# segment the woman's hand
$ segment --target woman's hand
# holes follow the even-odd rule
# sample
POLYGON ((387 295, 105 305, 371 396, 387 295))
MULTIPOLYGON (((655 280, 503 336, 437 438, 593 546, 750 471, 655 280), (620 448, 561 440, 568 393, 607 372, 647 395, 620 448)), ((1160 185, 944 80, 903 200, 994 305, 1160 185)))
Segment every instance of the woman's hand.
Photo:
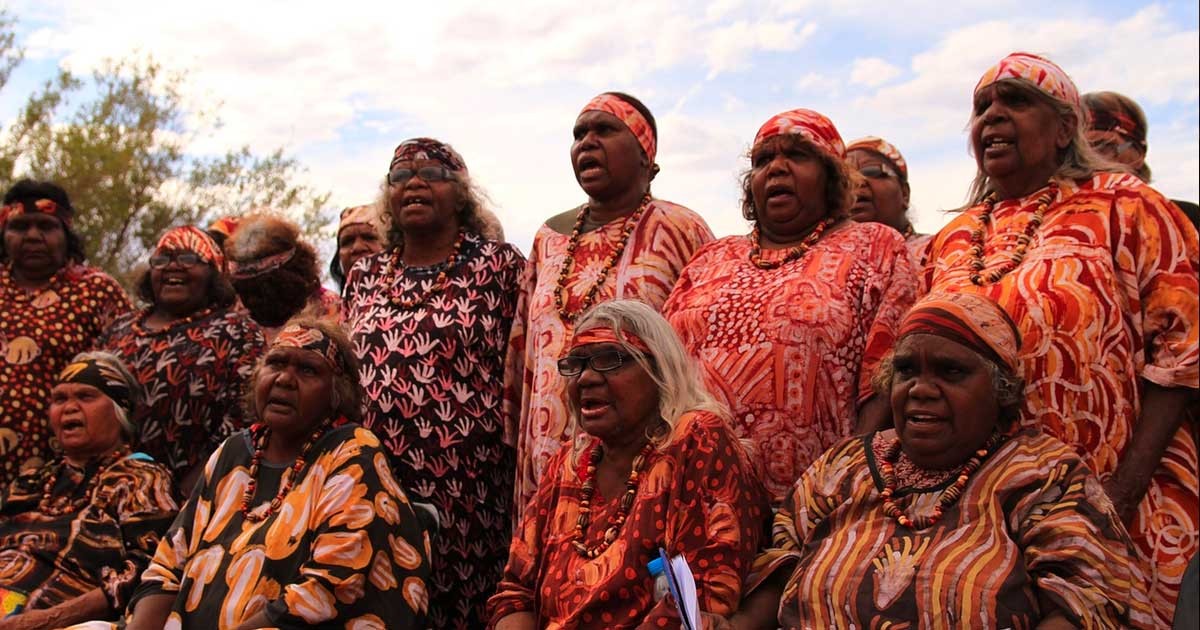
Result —
POLYGON ((29 610, 11 618, 0 619, 0 630, 44 630, 52 628, 60 628, 91 620, 108 618, 112 613, 107 599, 100 589, 94 589, 84 594, 52 607, 44 609, 29 610))

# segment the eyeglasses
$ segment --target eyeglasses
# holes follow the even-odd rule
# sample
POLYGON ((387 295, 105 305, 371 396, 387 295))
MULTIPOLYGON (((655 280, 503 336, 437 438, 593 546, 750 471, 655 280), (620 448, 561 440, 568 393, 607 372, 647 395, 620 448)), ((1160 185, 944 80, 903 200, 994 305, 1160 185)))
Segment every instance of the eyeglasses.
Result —
POLYGON ((558 360, 557 365, 560 375, 567 377, 574 377, 582 373, 586 366, 597 372, 609 372, 617 369, 634 357, 624 352, 613 350, 601 352, 588 356, 578 356, 570 355, 558 360))
POLYGON ((1118 155, 1136 147, 1141 150, 1141 145, 1135 141, 1127 140, 1122 142, 1107 141, 1103 141, 1092 143, 1092 148, 1098 152, 1105 155, 1118 155))
POLYGON ((897 177, 897 174, 883 165, 876 164, 865 166, 859 169, 859 173, 864 176, 871 179, 885 179, 897 177))
POLYGON ((451 181, 456 179, 455 173, 447 168, 436 166, 426 166, 418 169, 400 168, 390 171, 388 175, 388 180, 390 184, 398 185, 407 183, 411 179, 416 176, 427 182, 451 181))
POLYGON ((154 255, 149 258, 149 264, 152 269, 163 269, 173 261, 179 265, 185 267, 191 267, 201 262, 200 256, 193 252, 185 251, 186 252, 159 254, 154 255))

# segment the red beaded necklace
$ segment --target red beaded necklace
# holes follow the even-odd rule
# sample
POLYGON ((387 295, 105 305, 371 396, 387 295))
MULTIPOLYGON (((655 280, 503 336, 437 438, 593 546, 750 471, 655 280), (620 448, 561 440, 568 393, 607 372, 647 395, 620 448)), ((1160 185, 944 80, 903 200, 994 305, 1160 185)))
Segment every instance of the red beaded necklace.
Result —
POLYGON ((978 449, 959 471, 954 483, 942 491, 931 516, 920 516, 914 519, 908 517, 895 503, 894 496, 897 490, 894 465, 898 458, 901 450, 901 442, 897 437, 888 447, 882 460, 879 464, 884 487, 880 493, 883 499, 883 510, 886 515, 896 520, 899 525, 913 529, 924 529, 932 526, 941 520, 946 508, 953 504, 961 495, 971 476, 1002 440, 1003 436, 998 432, 992 434, 982 448, 978 449))
POLYGON ((642 215, 652 200, 648 192, 643 197, 636 210, 625 218, 622 228, 621 240, 601 269, 600 273, 593 286, 589 289, 579 307, 573 312, 567 309, 568 295, 566 284, 570 277, 570 273, 574 264, 574 255, 583 232, 583 226, 590 211, 590 206, 585 206, 578 216, 567 246, 565 257, 561 266, 555 290, 555 306, 561 318, 566 322, 571 323, 581 314, 590 308, 609 273, 619 260, 630 239, 632 233, 636 228, 642 215))
POLYGON ((1029 220, 1024 230, 1017 238, 1017 245, 1010 256, 1010 260, 1003 263, 1000 267, 984 273, 985 268, 984 255, 985 232, 989 226, 996 201, 995 194, 991 193, 985 198, 983 210, 979 217, 979 225, 971 234, 971 283, 980 286, 996 282, 1019 265, 1026 256, 1028 247, 1034 235, 1044 220, 1045 211, 1056 196, 1058 188, 1057 183, 1052 181, 1035 202, 1037 206, 1033 216, 1029 220))
POLYGON ((820 222, 808 236, 797 246, 793 248, 783 257, 774 261, 770 261, 762 259, 761 237, 759 229, 756 224, 751 235, 752 245, 749 260, 757 268, 765 270, 776 269, 783 265, 803 257, 817 242, 821 237, 824 231, 837 222, 838 218, 831 216, 820 222))
MULTIPOLYGON (((452 246, 452 250, 429 290, 410 298, 403 298, 393 293, 390 298, 392 304, 402 309, 410 309, 425 302, 428 298, 443 290, 447 284, 448 272, 455 266, 461 253, 462 246, 465 240, 465 232, 460 230, 452 246)), ((385 278, 391 278, 395 273, 403 274, 407 268, 402 258, 403 252, 403 245, 394 250, 383 273, 385 278)))
POLYGON ((591 502, 595 492, 596 469, 603 456, 603 448, 598 443, 592 451, 582 481, 579 503, 579 516, 573 541, 573 546, 580 555, 587 559, 593 559, 602 553, 615 541, 631 510, 638 488, 640 473, 646 459, 653 450, 653 444, 649 442, 634 459, 626 486, 626 491, 619 503, 617 512, 614 516, 612 524, 605 532, 603 539, 595 545, 590 547, 584 544, 585 535, 590 523, 591 513, 591 502))
POLYGON ((96 471, 89 480, 86 489, 79 499, 72 501, 67 497, 55 497, 53 490, 58 480, 61 469, 68 464, 63 459, 57 467, 49 467, 43 486, 42 495, 38 505, 37 511, 48 516, 58 516, 75 513, 84 508, 88 504, 101 476, 114 464, 121 460, 129 451, 128 446, 122 445, 115 450, 99 459, 96 471))
POLYGON ((250 479, 247 484, 240 509, 246 520, 253 522, 264 521, 276 512, 282 504, 284 498, 295 484, 306 462, 307 456, 311 448, 325 433, 331 423, 327 419, 317 427, 303 447, 291 468, 283 473, 287 478, 281 481, 281 486, 265 511, 252 511, 250 504, 253 499, 257 486, 257 477, 263 453, 270 435, 270 429, 262 424, 256 424, 251 427, 254 448, 248 475, 250 479))
POLYGON ((216 309, 215 305, 210 307, 197 311, 190 315, 183 318, 172 320, 160 329, 152 330, 145 328, 145 322, 153 311, 153 307, 145 309, 137 316, 131 324, 131 328, 135 334, 142 336, 155 335, 162 334, 175 329, 185 327, 194 322, 205 318, 211 315, 216 309))

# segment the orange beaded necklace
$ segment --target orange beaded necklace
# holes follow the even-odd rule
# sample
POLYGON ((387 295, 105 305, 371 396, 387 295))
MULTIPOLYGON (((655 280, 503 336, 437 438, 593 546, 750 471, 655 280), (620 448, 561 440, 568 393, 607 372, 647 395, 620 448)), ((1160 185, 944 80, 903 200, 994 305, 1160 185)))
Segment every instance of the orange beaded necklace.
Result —
POLYGON ((572 542, 577 552, 586 559, 593 559, 605 551, 616 539, 628 517, 637 493, 641 471, 646 459, 653 450, 653 443, 645 446, 634 459, 626 486, 626 491, 621 499, 611 525, 605 532, 603 539, 595 545, 590 547, 583 543, 590 522, 591 514, 591 504, 595 491, 596 469, 603 456, 603 448, 598 443, 592 450, 582 480, 579 502, 579 517, 577 521, 575 536, 572 542))
MULTIPOLYGON (((463 243, 465 239, 465 233, 460 230, 452 246, 452 250, 428 291, 422 292, 410 298, 403 298, 394 294, 389 298, 393 305, 405 310, 410 309, 424 302, 430 297, 442 291, 447 283, 448 273, 455 265, 461 253, 463 243)), ((403 246, 396 248, 389 259, 383 273, 384 278, 392 279, 397 275, 403 275, 407 267, 402 258, 403 254, 403 246)))
POLYGON ((595 282, 585 295, 578 308, 572 311, 567 308, 569 294, 566 286, 575 262, 574 255, 583 232, 582 228, 590 211, 590 206, 585 206, 578 216, 567 246, 565 257, 561 266, 555 290, 555 306, 563 321, 569 323, 591 307, 612 268, 617 264, 625 249, 644 212, 652 200, 648 192, 643 197, 636 210, 625 218, 622 228, 621 240, 604 264, 595 282))
POLYGON ((1023 231, 1017 238, 1017 245, 1009 259, 999 267, 984 274, 985 267, 984 254, 985 232, 989 226, 996 202, 995 193, 990 194, 985 198, 983 210, 979 217, 979 225, 971 234, 971 282, 978 286, 995 283, 1018 266, 1024 259, 1033 237, 1044 220, 1045 213, 1057 194, 1058 186, 1056 182, 1050 182, 1049 186, 1036 199, 1036 209, 1023 231))
POLYGON ((888 447, 883 458, 879 463, 880 471, 884 487, 880 493, 883 499, 883 510, 886 515, 896 520, 899 525, 913 529, 925 529, 939 522, 947 508, 959 499, 972 474, 980 467, 985 459, 999 445, 1003 438, 1002 434, 998 432, 992 434, 984 445, 973 454, 959 471, 954 483, 942 491, 931 515, 910 518, 895 503, 896 481, 894 465, 898 458, 901 450, 901 443, 898 437, 888 447))
POLYGON ((838 218, 831 216, 826 218, 816 226, 812 232, 797 246, 793 248, 781 259, 774 261, 770 261, 762 259, 761 236, 757 224, 751 233, 752 247, 750 253, 750 261, 755 267, 765 270, 775 269, 785 264, 801 258, 817 243, 824 231, 837 222, 838 218))

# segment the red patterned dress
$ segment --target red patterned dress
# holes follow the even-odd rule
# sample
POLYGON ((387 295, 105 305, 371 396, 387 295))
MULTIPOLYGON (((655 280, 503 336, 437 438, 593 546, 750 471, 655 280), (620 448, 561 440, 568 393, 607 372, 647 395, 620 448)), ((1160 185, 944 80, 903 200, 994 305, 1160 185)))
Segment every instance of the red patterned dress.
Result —
MULTIPOLYGON (((701 249, 685 270, 663 311, 691 353, 699 359, 710 391, 731 408, 738 436, 750 440, 765 468, 765 482, 774 504, 778 504, 808 465, 829 447, 854 431, 859 405, 872 395, 870 380, 878 361, 892 347, 894 329, 915 299, 916 279, 905 242, 897 231, 880 223, 847 223, 823 236, 803 257, 766 271, 749 262, 753 243, 748 236, 725 237, 701 249)), ((764 260, 781 260, 789 250, 763 250, 764 260)))
MULTIPOLYGON (((570 415, 567 410, 565 384, 555 367, 572 335, 574 324, 561 318, 555 303, 555 294, 570 238, 543 224, 535 236, 528 266, 522 281, 522 294, 512 331, 505 382, 506 439, 517 445, 518 461, 516 496, 518 514, 532 496, 548 461, 569 436, 570 415)), ((704 220, 690 209, 662 200, 651 200, 620 257, 597 292, 592 305, 615 299, 638 299, 660 310, 681 271, 699 247, 713 238, 704 220)), ((580 236, 566 289, 567 297, 564 305, 569 312, 577 312, 614 250, 621 245, 624 219, 617 219, 580 236)))
POLYGON ((504 355, 517 300, 518 282, 525 260, 515 247, 467 234, 455 266, 396 268, 391 250, 358 262, 347 281, 346 311, 366 392, 364 425, 377 434, 390 454, 395 475, 413 500, 436 506, 441 525, 432 542, 432 569, 428 626, 436 628, 480 628, 487 597, 494 591, 505 562, 511 521, 513 450, 502 441, 501 393, 504 355), (444 290, 428 294, 443 269, 447 276, 444 290), (423 302, 407 308, 393 301, 410 301, 425 294, 423 302))
MULTIPOLYGON (((744 578, 749 570, 770 513, 766 495, 735 435, 724 419, 707 412, 691 412, 679 418, 667 443, 648 455, 629 516, 614 542, 594 559, 584 559, 574 546, 583 468, 600 441, 589 437, 576 458, 570 448, 560 449, 550 462, 534 497, 524 513, 513 540, 503 580, 490 602, 492 625, 510 614, 527 611, 536 613, 538 628, 680 628, 680 621, 671 599, 653 600, 654 582, 645 566, 663 548, 672 556, 683 554, 694 574, 701 612, 729 616, 737 608, 744 578)), ((591 524, 582 543, 592 548, 602 540, 622 497, 603 497, 597 489, 591 501, 591 524)))
POLYGON ((59 373, 76 354, 93 349, 100 334, 119 316, 130 310, 131 305, 120 285, 111 277, 95 268, 69 264, 52 277, 44 289, 34 292, 25 291, 14 283, 8 265, 0 266, 0 486, 8 486, 26 460, 35 459, 43 463, 51 458, 50 444, 51 432, 47 421, 49 396, 59 373))
MULTIPOLYGON (((935 238, 925 276, 932 291, 981 291, 1004 308, 1020 329, 1026 394, 1025 423, 1038 426, 1075 449, 1103 481, 1113 473, 1129 445, 1139 419, 1141 379, 1166 387, 1198 388, 1198 256, 1196 232, 1181 212, 1154 190, 1131 175, 1101 174, 1080 184, 1060 182, 1058 195, 1051 203, 1022 263, 998 282, 981 289, 970 282, 972 233, 980 224, 981 205, 966 211, 945 227, 935 238)), ((1169 625, 1179 583, 1189 558, 1197 552, 1200 503, 1197 448, 1191 433, 1196 427, 1184 426, 1173 436, 1129 531, 1152 571, 1151 600, 1161 623, 1169 625)), ((986 269, 995 269, 1011 258, 1015 237, 1024 232, 1042 190, 1025 197, 996 204, 984 248, 986 269)))

